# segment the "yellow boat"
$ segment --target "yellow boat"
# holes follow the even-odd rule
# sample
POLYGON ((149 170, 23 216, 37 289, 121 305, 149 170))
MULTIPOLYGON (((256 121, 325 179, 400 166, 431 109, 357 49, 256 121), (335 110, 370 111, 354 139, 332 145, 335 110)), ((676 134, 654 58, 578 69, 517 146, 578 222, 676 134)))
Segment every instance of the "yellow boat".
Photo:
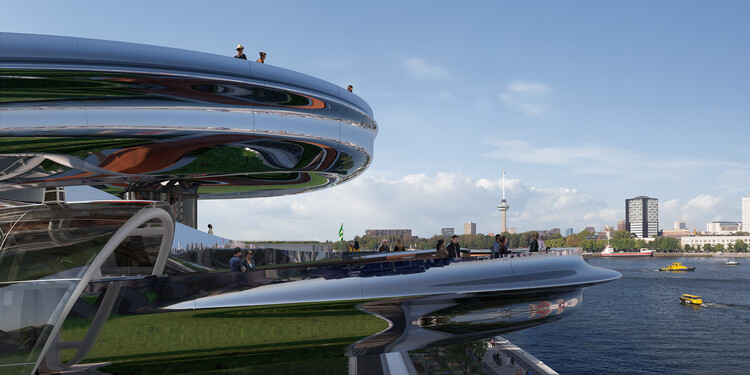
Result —
POLYGON ((680 302, 684 304, 695 305, 702 305, 703 301, 701 296, 692 295, 688 294, 683 294, 680 298, 680 302))
POLYGON ((694 271, 696 267, 687 267, 683 265, 684 264, 677 262, 675 262, 671 265, 667 267, 659 268, 659 271, 694 271))

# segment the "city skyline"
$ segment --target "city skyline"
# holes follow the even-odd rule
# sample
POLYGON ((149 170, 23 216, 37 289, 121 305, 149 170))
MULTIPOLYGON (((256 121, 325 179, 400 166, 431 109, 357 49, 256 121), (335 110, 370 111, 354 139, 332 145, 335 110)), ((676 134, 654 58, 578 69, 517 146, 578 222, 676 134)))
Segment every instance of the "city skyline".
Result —
MULTIPOLYGON (((303 195, 231 201, 211 200, 199 202, 198 229, 212 224, 217 235, 239 240, 336 240, 343 221, 346 233, 363 233, 366 228, 409 227, 420 237, 474 220, 480 233, 497 233, 500 223, 501 170, 507 170, 507 225, 521 232, 536 228, 559 228, 613 225, 625 216, 622 199, 642 195, 659 197, 660 227, 667 228, 679 217, 700 228, 714 220, 741 220, 740 197, 750 195, 750 150, 747 146, 748 100, 750 50, 736 47, 750 44, 750 31, 744 15, 750 13, 750 2, 726 1, 718 5, 699 2, 625 3, 574 2, 510 3, 493 2, 416 4, 386 1, 368 4, 339 1, 289 4, 185 1, 180 6, 136 1, 126 4, 83 1, 72 3, 42 2, 42 6, 11 0, 0 3, 2 31, 77 36, 159 45, 233 56, 236 44, 244 44, 249 56, 266 50, 268 63, 318 77, 342 87, 352 84, 355 92, 372 106, 379 128, 372 165, 359 178, 330 189, 303 195), (204 14, 237 14, 238 23, 204 14), (300 40, 312 31, 325 45, 300 40)), ((70 198, 89 199, 96 194, 73 194, 70 198)))

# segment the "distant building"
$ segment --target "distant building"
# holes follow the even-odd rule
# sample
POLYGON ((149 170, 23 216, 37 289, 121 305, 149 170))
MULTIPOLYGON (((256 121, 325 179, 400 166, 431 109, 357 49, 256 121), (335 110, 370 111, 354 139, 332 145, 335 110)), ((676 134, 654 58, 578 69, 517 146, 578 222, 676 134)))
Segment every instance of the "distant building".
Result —
POLYGON ((742 197, 742 225, 743 231, 750 232, 750 195, 742 197))
POLYGON ((658 234, 659 230, 658 223, 658 199, 645 196, 639 196, 631 199, 626 199, 626 225, 629 232, 639 238, 649 238, 658 234))
POLYGON ((603 228, 602 234, 604 238, 604 239, 608 239, 612 237, 614 230, 614 226, 604 226, 603 228))
POLYGON ((441 233, 443 237, 450 237, 454 235, 454 228, 441 228, 441 233))
POLYGON ((627 227, 626 220, 618 220, 617 225, 617 231, 626 231, 627 229, 627 227))
POLYGON ((571 235, 575 232, 573 232, 573 228, 567 228, 565 232, 565 235, 566 237, 571 235))
POLYGON ((594 227, 588 226, 590 227, 585 227, 585 229, 584 230, 590 233, 594 233, 596 232, 594 227))
POLYGON ((684 221, 674 221, 674 229, 687 229, 686 222, 684 221))
POLYGON ((742 226, 742 222, 726 221, 714 221, 707 224, 706 227, 706 232, 710 234, 728 234, 736 232, 741 230, 742 226))
POLYGON ((561 234, 561 232, 560 228, 553 228, 550 230, 550 234, 554 235, 555 234, 559 234, 557 235, 561 234))
POLYGON ((509 227, 508 229, 508 233, 511 234, 517 234, 518 232, 517 228, 515 227, 509 227))
POLYGON ((664 237, 681 238, 690 234, 690 231, 687 229, 663 229, 662 232, 662 236, 664 237))
POLYGON ((730 244, 734 245, 737 240, 741 240, 747 244, 750 244, 750 236, 725 235, 709 236, 697 235, 699 236, 689 236, 680 238, 682 246, 689 245, 694 248, 702 248, 706 243, 713 247, 719 244, 723 245, 726 250, 730 244))
POLYGON ((389 237, 394 237, 401 236, 409 238, 413 237, 412 236, 412 229, 366 229, 366 236, 389 237))
POLYGON ((472 222, 469 222, 464 224, 464 234, 476 235, 476 223, 472 222))

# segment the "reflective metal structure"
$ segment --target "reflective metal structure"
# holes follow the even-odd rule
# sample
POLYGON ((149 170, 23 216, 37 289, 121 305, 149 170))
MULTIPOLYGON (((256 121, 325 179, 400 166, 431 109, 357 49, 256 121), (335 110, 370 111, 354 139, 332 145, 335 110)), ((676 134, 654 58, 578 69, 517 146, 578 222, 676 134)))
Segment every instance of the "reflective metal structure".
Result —
POLYGON ((335 185, 359 175, 370 164, 377 128, 370 107, 354 94, 326 82, 288 70, 233 58, 160 47, 76 38, 0 33, 0 197, 11 207, 0 209, 0 374, 48 372, 86 368, 82 363, 99 363, 103 371, 145 374, 208 372, 222 368, 251 369, 258 372, 284 372, 302 365, 310 372, 351 372, 359 359, 485 337, 549 322, 571 314, 581 305, 583 288, 619 278, 619 273, 588 266, 576 249, 493 260, 483 257, 437 259, 434 251, 387 253, 302 253, 256 250, 257 270, 243 273, 226 272, 231 249, 204 254, 197 250, 169 256, 176 221, 188 223, 195 219, 194 200, 257 197, 303 192, 335 185), (131 200, 75 203, 26 204, 22 194, 37 189, 88 184, 131 200))

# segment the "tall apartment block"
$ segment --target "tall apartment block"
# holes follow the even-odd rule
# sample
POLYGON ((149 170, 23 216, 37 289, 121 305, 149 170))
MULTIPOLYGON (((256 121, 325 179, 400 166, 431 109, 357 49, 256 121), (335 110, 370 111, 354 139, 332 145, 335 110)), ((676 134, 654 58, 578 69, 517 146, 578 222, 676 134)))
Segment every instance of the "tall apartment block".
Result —
POLYGON ((626 199, 626 226, 628 231, 639 238, 649 238, 658 234, 659 229, 658 216, 658 199, 645 196, 640 196, 630 199, 626 199))
POLYGON ((469 222, 464 224, 464 234, 467 234, 476 235, 476 223, 472 222, 469 222))

